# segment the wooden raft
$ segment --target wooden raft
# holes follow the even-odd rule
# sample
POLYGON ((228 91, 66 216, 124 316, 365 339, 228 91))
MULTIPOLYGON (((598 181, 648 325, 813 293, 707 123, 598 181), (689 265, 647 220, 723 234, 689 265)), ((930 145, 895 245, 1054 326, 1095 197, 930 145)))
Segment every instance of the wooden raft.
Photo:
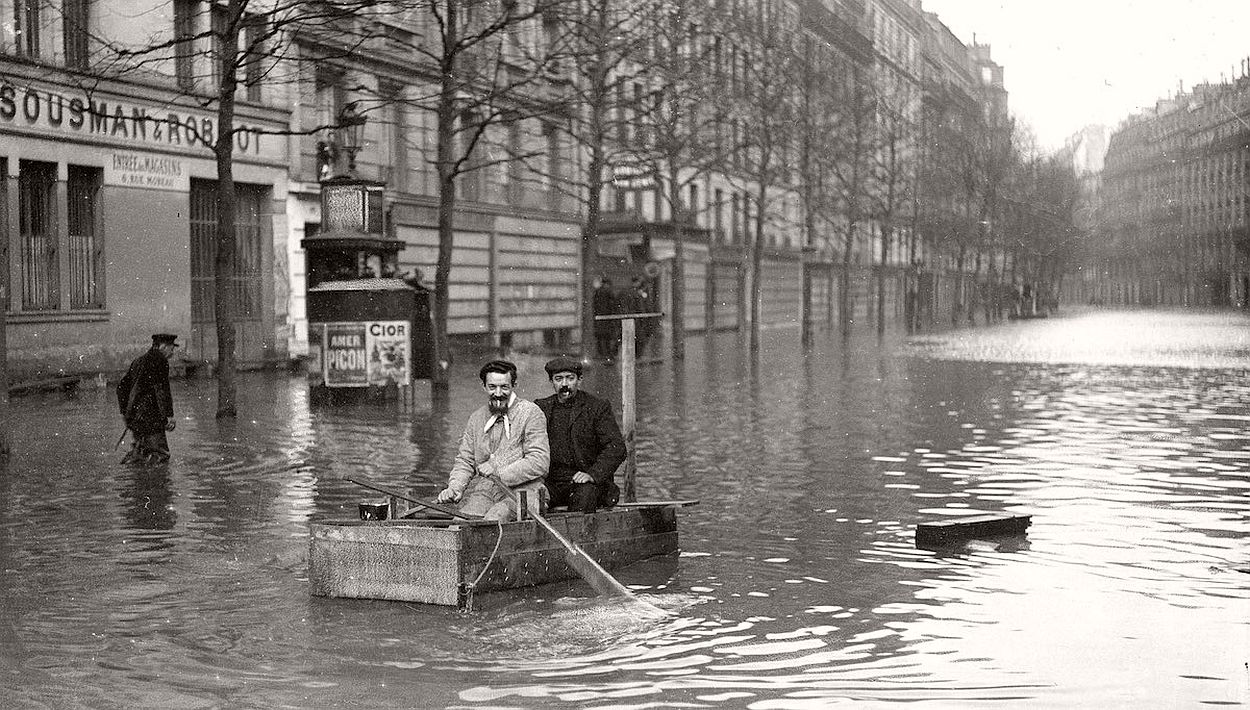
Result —
POLYGON ((915 546, 920 547, 939 547, 977 538, 998 537, 1024 534, 1031 523, 1031 515, 1007 514, 985 514, 918 524, 915 536, 915 546))
MULTIPOLYGON (((579 574, 565 561, 566 549, 533 520, 511 521, 500 526, 494 522, 400 519, 380 521, 343 520, 311 523, 309 565, 312 593, 320 596, 382 599, 459 606, 467 586, 477 581, 474 592, 511 589, 576 578, 579 574)), ((679 502, 652 505, 634 504, 588 515, 561 513, 545 516, 556 529, 578 545, 607 570, 678 550, 676 512, 679 502)))

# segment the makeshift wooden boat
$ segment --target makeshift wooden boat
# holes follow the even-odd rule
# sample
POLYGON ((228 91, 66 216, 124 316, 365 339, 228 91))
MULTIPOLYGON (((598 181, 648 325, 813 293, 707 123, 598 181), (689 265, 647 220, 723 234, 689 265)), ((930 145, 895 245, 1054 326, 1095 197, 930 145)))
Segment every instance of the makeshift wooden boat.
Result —
MULTIPOLYGON (((621 320, 622 431, 628 452, 622 470, 622 504, 593 514, 551 512, 539 518, 499 523, 468 519, 452 510, 413 499, 353 475, 345 479, 388 496, 386 505, 360 507, 362 520, 314 522, 310 525, 309 571, 313 595, 333 597, 367 598, 465 606, 475 593, 518 588, 583 577, 595 584, 586 566, 612 569, 678 550, 676 510, 698 501, 635 502, 635 475, 634 320, 663 314, 647 313, 595 317, 621 320), (447 514, 444 519, 412 517, 419 509, 447 514), (418 504, 416 508, 402 511, 400 501, 418 504)), ((596 576, 608 578, 620 591, 627 591, 600 568, 596 576)))
MULTIPOLYGON (((471 594, 524 587, 577 578, 580 574, 568 563, 568 550, 533 519, 500 523, 476 520, 402 518, 389 520, 352 520, 311 523, 309 564, 312 593, 320 596, 397 600, 464 607, 471 594)), ((593 514, 549 512, 547 521, 606 569, 613 569, 657 555, 676 553, 678 546, 676 510, 694 501, 625 503, 593 514)))

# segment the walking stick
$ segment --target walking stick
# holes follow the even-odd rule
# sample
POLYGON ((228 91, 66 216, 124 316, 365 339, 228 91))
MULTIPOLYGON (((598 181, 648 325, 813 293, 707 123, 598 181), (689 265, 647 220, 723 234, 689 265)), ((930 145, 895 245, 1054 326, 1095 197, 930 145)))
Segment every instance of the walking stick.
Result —
POLYGON ((128 426, 123 429, 123 430, 114 448, 115 452, 119 448, 120 444, 124 441, 126 434, 129 430, 128 426))

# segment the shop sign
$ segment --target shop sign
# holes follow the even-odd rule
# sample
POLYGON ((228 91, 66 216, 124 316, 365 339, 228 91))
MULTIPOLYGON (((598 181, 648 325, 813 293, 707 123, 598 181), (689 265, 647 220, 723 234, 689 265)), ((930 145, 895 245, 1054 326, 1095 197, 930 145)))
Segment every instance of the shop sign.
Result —
POLYGON ((621 160, 611 165, 612 181, 615 187, 622 190, 634 190, 649 189, 655 187, 655 179, 652 170, 647 166, 632 160, 621 160))
POLYGON ((381 386, 390 383, 407 384, 411 379, 411 353, 410 324, 406 321, 341 322, 310 325, 310 350, 315 350, 309 370, 320 373, 325 385, 331 387, 350 387, 381 386))
POLYGON ((104 173, 104 184, 151 189, 188 192, 190 185, 189 171, 181 158, 152 154, 128 153, 112 153, 105 164, 104 173))
MULTIPOLYGON (((33 82, 19 85, 6 77, 0 77, 0 127, 26 128, 55 135, 102 139, 135 146, 210 150, 217 139, 214 115, 115 99, 101 92, 88 94, 50 89, 33 82)), ((234 153, 241 155, 280 157, 284 146, 281 141, 270 140, 261 145, 262 129, 239 121, 234 125, 234 153)))

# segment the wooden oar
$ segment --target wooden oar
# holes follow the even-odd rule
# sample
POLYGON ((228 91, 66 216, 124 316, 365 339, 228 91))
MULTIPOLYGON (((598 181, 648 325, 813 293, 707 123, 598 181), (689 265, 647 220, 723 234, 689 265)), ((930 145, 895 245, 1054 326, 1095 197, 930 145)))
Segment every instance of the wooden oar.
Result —
MULTIPOLYGON (((540 514, 531 509, 526 514, 532 517, 566 549, 566 558, 572 568, 592 586, 598 594, 634 598, 632 592, 612 576, 578 545, 565 537, 540 514)), ((515 496, 514 492, 494 474, 487 477, 508 496, 515 496)))
POLYGON ((458 518, 469 520, 481 520, 482 516, 468 515, 464 514, 454 509, 422 501, 378 485, 358 475, 344 476, 344 479, 355 484, 420 506, 458 518))

